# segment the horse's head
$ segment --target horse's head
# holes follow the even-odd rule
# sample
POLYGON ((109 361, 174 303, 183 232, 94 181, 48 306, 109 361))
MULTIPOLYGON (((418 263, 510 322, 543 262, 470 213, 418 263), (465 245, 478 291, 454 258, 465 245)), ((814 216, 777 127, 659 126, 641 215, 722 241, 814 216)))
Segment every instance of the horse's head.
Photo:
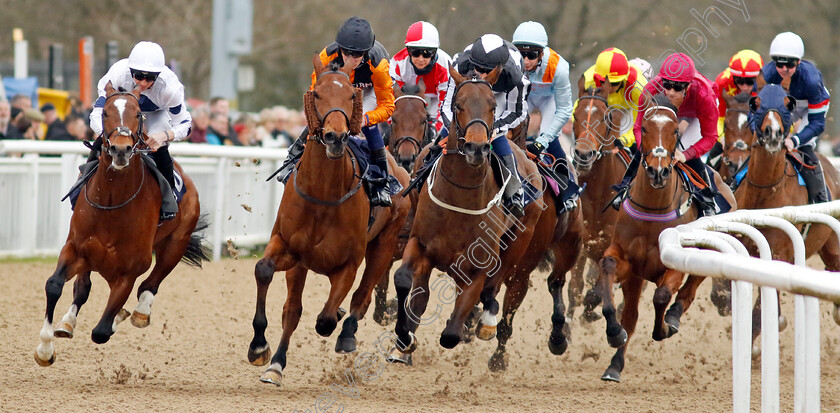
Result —
POLYGON ((784 140, 790 130, 792 113, 796 106, 796 100, 791 96, 779 85, 769 84, 763 88, 756 97, 752 97, 749 101, 749 106, 754 115, 756 142, 771 154, 778 152, 783 148, 784 140))
POLYGON ((675 151, 680 138, 679 131, 679 124, 676 107, 672 105, 666 96, 658 94, 651 101, 642 114, 641 139, 640 145, 643 152, 642 162, 645 172, 650 179, 651 186, 657 189, 664 188, 672 172, 675 151))
POLYGON ((132 92, 121 90, 115 90, 109 81, 105 86, 106 98, 102 113, 103 131, 103 152, 111 157, 110 168, 119 170, 127 167, 132 156, 136 153, 138 144, 142 142, 143 124, 143 117, 139 105, 140 90, 136 89, 132 92))
POLYGON ((304 98, 304 107, 310 135, 317 141, 326 146, 327 157, 334 159, 342 157, 350 136, 361 134, 362 112, 362 92, 350 83, 350 75, 353 69, 346 66, 340 67, 335 63, 331 63, 329 67, 323 65, 318 55, 314 55, 313 64, 315 70, 316 80, 312 90, 305 93, 304 98))
POLYGON ((452 98, 452 127, 455 139, 450 138, 447 147, 448 151, 456 151, 466 156, 466 160, 469 165, 476 167, 484 163, 490 153, 490 143, 495 114, 496 102, 491 86, 497 81, 502 67, 498 66, 489 73, 483 81, 475 71, 462 75, 450 65, 449 71, 452 79, 456 84, 452 98))
POLYGON ((573 161, 576 168, 582 175, 589 172, 593 164, 597 159, 603 146, 612 144, 613 131, 618 130, 619 126, 613 118, 614 111, 608 110, 607 98, 609 91, 605 88, 590 88, 585 91, 578 100, 574 113, 574 119, 573 130, 575 138, 574 155, 573 161))
POLYGON ((391 129, 388 143, 391 151, 399 165, 410 172, 417 157, 423 146, 430 142, 434 132, 428 122, 427 111, 428 103, 424 97, 425 85, 422 80, 416 85, 405 84, 402 88, 394 85, 395 101, 395 109, 391 118, 391 129))
POLYGON ((725 140, 722 161, 729 168, 730 176, 734 176, 738 172, 748 159, 750 154, 750 150, 754 137, 749 125, 748 116, 750 111, 748 103, 751 94, 742 92, 734 97, 724 92, 723 97, 726 102, 727 108, 724 121, 725 140))

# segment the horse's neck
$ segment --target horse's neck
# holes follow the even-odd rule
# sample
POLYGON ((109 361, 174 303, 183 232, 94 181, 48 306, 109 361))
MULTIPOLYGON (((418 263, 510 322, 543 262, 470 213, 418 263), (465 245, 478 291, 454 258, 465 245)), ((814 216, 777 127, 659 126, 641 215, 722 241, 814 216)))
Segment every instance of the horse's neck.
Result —
POLYGON ((300 178, 296 183, 308 194, 317 198, 326 199, 338 198, 346 193, 355 179, 353 165, 349 154, 350 148, 346 148, 343 156, 338 159, 327 158, 326 147, 318 142, 310 141, 306 146, 300 161, 298 173, 300 178))
MULTIPOLYGON (((473 167, 467 164, 464 156, 458 155, 444 155, 440 161, 438 168, 437 175, 444 174, 447 179, 435 179, 436 184, 444 182, 448 179, 462 186, 476 186, 486 180, 488 176, 492 175, 489 170, 490 166, 490 159, 478 167, 473 167)), ((465 198, 474 199, 480 201, 486 201, 493 197, 499 188, 497 185, 483 185, 480 189, 470 190, 455 187, 450 182, 446 185, 452 185, 455 189, 454 193, 463 193, 465 198)))
POLYGON ((96 201, 101 204, 108 205, 112 200, 122 202, 129 196, 138 190, 141 181, 146 170, 146 166, 141 158, 138 156, 132 158, 127 168, 121 170, 117 170, 110 167, 111 162, 103 158, 99 160, 99 165, 96 172, 91 178, 85 189, 91 197, 95 197, 96 201))
POLYGON ((651 185, 652 181, 648 175, 642 171, 636 176, 630 191, 630 197, 638 204, 651 209, 662 210, 656 213, 666 213, 678 207, 681 200, 681 196, 676 196, 675 192, 679 189, 678 184, 677 170, 675 169, 669 177, 664 187, 660 189, 653 188, 651 185))
POLYGON ((760 186, 768 186, 779 182, 783 177, 786 166, 785 151, 781 150, 773 154, 769 152, 761 146, 755 146, 751 152, 749 160, 747 175, 746 177, 750 183, 760 186))

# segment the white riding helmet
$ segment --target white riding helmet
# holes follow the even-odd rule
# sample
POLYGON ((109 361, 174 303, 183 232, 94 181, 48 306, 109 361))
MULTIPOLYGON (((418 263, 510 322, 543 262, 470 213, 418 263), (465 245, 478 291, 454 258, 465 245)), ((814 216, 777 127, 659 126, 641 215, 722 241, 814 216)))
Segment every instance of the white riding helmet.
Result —
POLYGON ((527 21, 520 24, 515 31, 513 35, 512 42, 515 45, 529 45, 543 47, 547 47, 548 43, 548 38, 547 33, 543 25, 538 22, 532 21, 527 21))
POLYGON ((629 63, 634 64, 637 68, 641 70, 642 74, 644 75, 646 79, 653 79, 654 73, 651 64, 647 61, 643 59, 639 58, 635 58, 631 60, 630 59, 629 63))
POLYGON ((157 43, 145 41, 141 41, 134 46, 129 56, 128 60, 129 68, 141 71, 148 72, 160 73, 165 66, 165 59, 163 50, 157 43))
POLYGON ((423 21, 419 21, 412 24, 407 31, 405 41, 405 46, 415 48, 439 48, 440 43, 438 30, 430 23, 423 21))
POLYGON ((791 32, 783 32, 776 36, 771 43, 769 52, 770 56, 788 57, 800 59, 804 56, 804 44, 800 36, 791 32))

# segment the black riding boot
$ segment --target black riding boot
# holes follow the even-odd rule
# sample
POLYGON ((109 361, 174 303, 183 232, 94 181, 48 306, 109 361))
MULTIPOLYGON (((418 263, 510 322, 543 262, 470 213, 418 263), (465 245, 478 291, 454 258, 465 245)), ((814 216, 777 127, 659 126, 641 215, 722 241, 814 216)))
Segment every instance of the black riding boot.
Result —
POLYGON ((722 158, 720 157, 723 153, 723 145, 718 141, 713 146, 708 153, 706 163, 714 169, 719 170, 720 163, 722 158))
POLYGON ((715 200, 716 193, 712 188, 711 177, 708 173, 706 165, 698 158, 694 158, 685 162, 685 164, 693 169, 703 180, 706 185, 706 187, 693 195, 698 204, 698 208, 700 215, 704 217, 717 215, 715 200))
POLYGON ((525 215, 524 208, 524 203, 522 185, 516 168, 514 154, 503 156, 500 157, 504 165, 512 175, 510 180, 504 190, 503 197, 504 206, 516 217, 520 218, 525 215))
POLYGON ((814 166, 814 169, 802 167, 800 172, 806 185, 809 199, 809 203, 820 203, 829 201, 828 192, 820 162, 816 156, 812 147, 808 146, 798 148, 803 155, 805 163, 810 166, 814 166))
POLYGON ((637 150, 633 152, 633 156, 629 165, 621 181, 617 184, 610 187, 617 192, 617 194, 610 204, 614 209, 619 210, 620 206, 627 194, 629 187, 637 172, 642 159, 642 155, 640 151, 637 150))
POLYGON ((277 182, 286 183, 290 175, 301 156, 304 150, 304 146, 305 140, 308 134, 308 128, 305 128, 300 135, 289 147, 287 156, 280 168, 272 176, 277 176, 277 182))
POLYGON ((372 207, 379 206, 387 207, 391 205, 391 197, 388 182, 388 166, 386 149, 384 147, 370 151, 371 159, 371 163, 377 166, 381 172, 379 176, 372 176, 367 179, 369 183, 369 189, 368 193, 370 198, 370 203, 372 207))
POLYGON ((101 137, 97 137, 94 141, 90 146, 90 152, 86 162, 90 162, 98 159, 101 148, 103 144, 101 137))
POLYGON ((170 187, 170 191, 166 192, 162 190, 162 203, 160 219, 165 220, 174 218, 177 213, 177 204, 175 194, 176 189, 174 177, 174 166, 172 158, 168 151, 168 145, 164 145, 150 155, 151 156, 161 174, 166 180, 170 187))
POLYGON ((564 211, 571 211, 577 207, 577 201, 584 189, 576 183, 575 178, 569 168, 565 158, 557 159, 552 168, 554 172, 564 181, 559 183, 561 186, 562 191, 561 198, 562 198, 564 211))

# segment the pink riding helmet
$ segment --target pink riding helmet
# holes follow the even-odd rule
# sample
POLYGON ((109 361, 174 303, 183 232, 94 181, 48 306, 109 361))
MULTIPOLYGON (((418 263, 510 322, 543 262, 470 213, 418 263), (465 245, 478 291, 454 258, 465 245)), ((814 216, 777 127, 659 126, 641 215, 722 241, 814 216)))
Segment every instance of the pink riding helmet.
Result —
POLYGON ((658 74, 661 78, 677 82, 690 82, 693 80, 695 72, 695 66, 693 60, 685 54, 681 53, 675 53, 668 56, 663 63, 658 74))

